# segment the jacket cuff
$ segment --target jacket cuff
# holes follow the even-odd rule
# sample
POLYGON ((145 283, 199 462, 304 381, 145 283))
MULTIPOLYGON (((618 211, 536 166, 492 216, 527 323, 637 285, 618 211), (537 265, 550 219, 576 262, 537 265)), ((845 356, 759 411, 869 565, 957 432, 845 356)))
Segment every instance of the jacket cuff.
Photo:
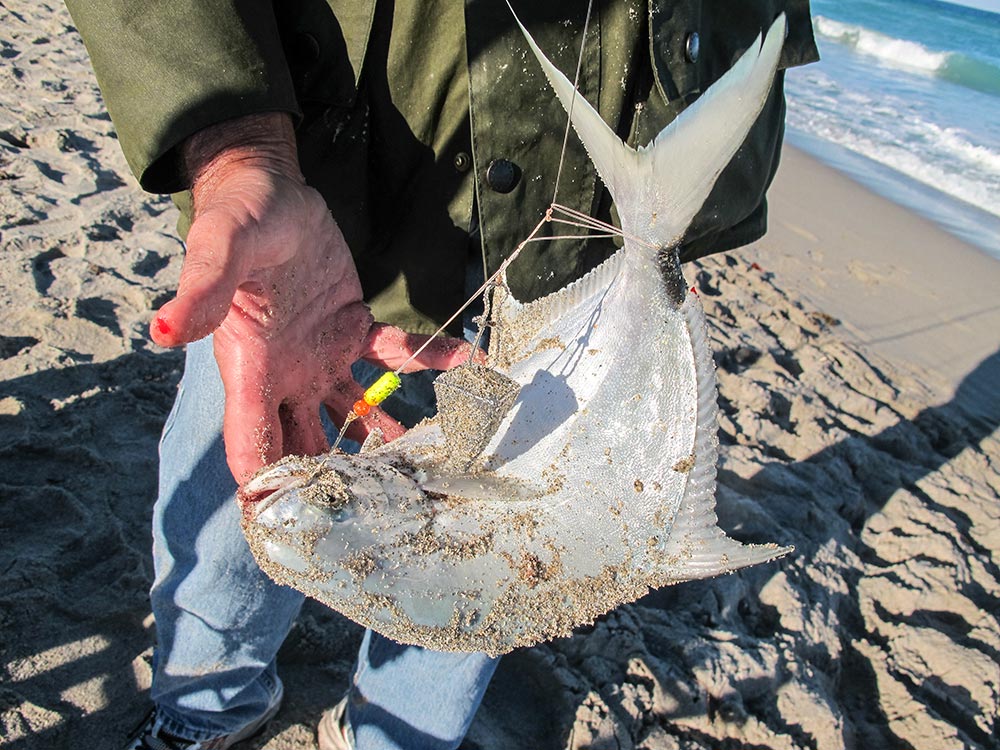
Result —
POLYGON ((187 188, 178 156, 178 146, 193 133, 224 120, 264 111, 282 111, 300 114, 270 2, 266 0, 183 0, 67 0, 67 5, 84 40, 128 164, 144 189, 156 193, 176 192, 187 188))

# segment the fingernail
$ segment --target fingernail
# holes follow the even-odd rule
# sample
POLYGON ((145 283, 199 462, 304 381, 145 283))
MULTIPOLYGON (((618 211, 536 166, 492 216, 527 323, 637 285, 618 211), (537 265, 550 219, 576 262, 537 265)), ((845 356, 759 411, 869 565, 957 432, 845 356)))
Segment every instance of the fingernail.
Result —
POLYGON ((161 317, 155 317, 154 322, 155 330, 162 335, 167 335, 171 332, 171 328, 169 324, 161 317))

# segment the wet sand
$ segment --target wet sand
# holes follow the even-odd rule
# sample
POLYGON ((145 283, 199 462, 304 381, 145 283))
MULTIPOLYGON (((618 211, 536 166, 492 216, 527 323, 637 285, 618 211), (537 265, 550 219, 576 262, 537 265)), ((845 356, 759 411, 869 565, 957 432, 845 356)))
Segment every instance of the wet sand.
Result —
MULTIPOLYGON (((788 149, 772 195, 771 234, 753 246, 685 269, 706 304, 719 372, 722 410, 719 517, 737 539, 795 545, 789 558, 724 578, 666 588, 607 616, 575 636, 509 655, 502 663, 464 746, 481 750, 595 748, 666 750, 704 748, 996 748, 1000 707, 1000 504, 1000 308, 1000 264, 795 150, 788 149)), ((157 440, 180 374, 181 356, 150 344, 145 324, 176 283, 181 260, 169 200, 140 193, 125 166, 82 48, 61 5, 20 0, 0 6, 0 273, 0 644, 0 745, 13 748, 115 748, 147 709, 153 630, 146 597, 152 574, 149 526, 155 484, 157 440)), ((318 604, 308 604, 280 655, 287 703, 251 748, 313 750, 315 721, 345 690, 361 630, 318 604)))

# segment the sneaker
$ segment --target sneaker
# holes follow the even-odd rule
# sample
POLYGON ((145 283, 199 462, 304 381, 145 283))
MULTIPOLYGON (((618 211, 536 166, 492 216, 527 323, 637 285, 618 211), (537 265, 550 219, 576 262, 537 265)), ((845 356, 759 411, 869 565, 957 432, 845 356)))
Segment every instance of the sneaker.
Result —
POLYGON ((279 681, 277 695, 264 715, 234 734, 208 740, 196 741, 187 740, 168 733, 163 728, 161 719, 154 708, 139 727, 130 736, 125 750, 226 750, 234 745, 259 733, 271 718, 275 716, 280 707, 283 695, 283 689, 279 681))
POLYGON ((348 700, 346 696, 334 707, 323 713, 317 728, 317 738, 319 750, 353 750, 353 746, 348 737, 345 722, 345 714, 348 700))

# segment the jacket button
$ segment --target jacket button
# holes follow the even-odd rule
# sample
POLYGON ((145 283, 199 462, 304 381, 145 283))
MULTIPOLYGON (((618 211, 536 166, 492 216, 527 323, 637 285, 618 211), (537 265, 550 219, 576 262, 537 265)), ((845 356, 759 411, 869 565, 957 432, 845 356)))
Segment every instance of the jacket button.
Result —
POLYGON ((519 181, 521 176, 521 170, 517 165, 506 159, 496 159, 491 162, 487 168, 486 173, 486 181, 490 188, 496 192, 501 193, 509 193, 515 188, 519 181))
POLYGON ((294 57, 300 62, 306 65, 314 65, 320 60, 321 54, 321 48, 319 43, 315 36, 307 32, 300 32, 295 35, 296 44, 293 50, 294 57))
POLYGON ((464 172, 468 170, 471 165, 471 158, 469 154, 465 152, 460 152, 454 157, 453 164, 455 169, 459 172, 464 172))
POLYGON ((696 63, 698 60, 700 52, 700 38, 698 32, 692 32, 687 37, 685 44, 685 53, 686 57, 690 63, 696 63))

